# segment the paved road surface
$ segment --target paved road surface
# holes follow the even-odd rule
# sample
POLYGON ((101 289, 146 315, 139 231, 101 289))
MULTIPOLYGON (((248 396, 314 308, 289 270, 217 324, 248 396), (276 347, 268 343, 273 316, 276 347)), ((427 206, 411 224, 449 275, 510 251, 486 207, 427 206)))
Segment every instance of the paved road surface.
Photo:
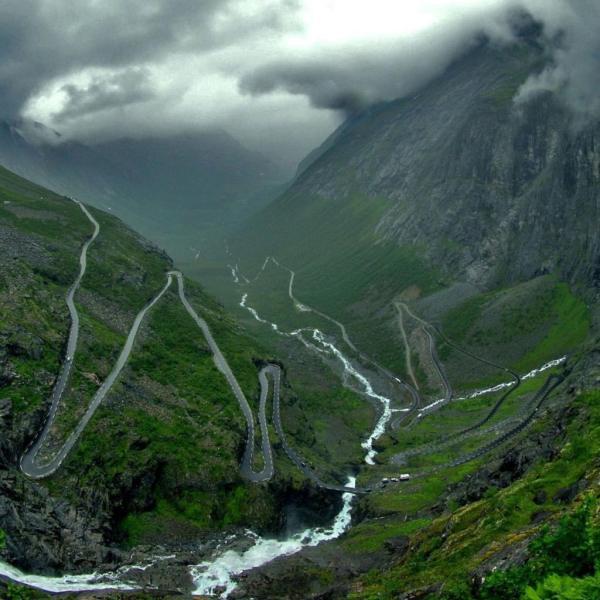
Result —
MULTIPOLYGON (((273 380, 273 423, 285 453, 300 470, 318 486, 326 489, 357 494, 370 492, 373 488, 353 488, 324 482, 306 463, 288 443, 281 421, 280 404, 281 371, 278 365, 269 364, 260 371, 259 380, 261 389, 258 420, 261 433, 261 451, 263 455, 263 469, 256 472, 253 467, 256 438, 253 412, 237 380, 214 338, 206 321, 198 315, 185 296, 184 278, 179 271, 168 272, 166 284, 151 301, 137 314, 122 350, 112 371, 95 393, 85 413, 62 447, 48 462, 40 465, 37 461, 40 451, 47 439, 69 380, 76 351, 79 333, 79 317, 74 301, 74 297, 86 272, 87 262, 87 250, 99 234, 101 227, 82 203, 75 201, 94 226, 93 234, 83 245, 80 257, 80 272, 67 293, 66 300, 71 319, 66 355, 52 393, 50 410, 45 425, 37 439, 26 451, 21 460, 21 469, 29 477, 38 479, 49 476, 59 468, 80 437, 99 406, 109 392, 127 363, 140 328, 147 314, 171 286, 173 278, 177 278, 179 298, 185 308, 202 332, 212 352, 215 365, 225 377, 240 406, 247 422, 247 435, 246 446, 241 466, 241 474, 252 482, 268 481, 275 474, 266 413, 269 391, 269 375, 273 380)), ((536 404, 534 410, 521 423, 486 446, 455 459, 449 466, 458 465, 477 458, 496 447, 521 431, 530 423, 548 395, 565 377, 552 375, 535 397, 536 404)), ((358 351, 352 343, 343 324, 327 315, 300 303, 293 295, 294 271, 290 271, 289 296, 301 310, 309 310, 339 326, 346 344, 362 357, 413 392, 413 404, 418 404, 419 396, 416 390, 358 351)), ((452 389, 437 355, 434 338, 429 330, 429 324, 413 314, 405 304, 399 302, 396 307, 401 311, 403 307, 412 317, 422 323, 429 340, 432 358, 446 389, 445 402, 452 398, 452 389)), ((515 378, 517 384, 503 396, 483 420, 467 429, 454 434, 457 438, 466 435, 487 422, 497 411, 506 397, 520 384, 520 376, 506 369, 515 378)), ((459 349, 466 354, 482 362, 496 366, 463 350, 459 349)), ((415 476, 426 476, 430 471, 415 473, 415 476)), ((280 266, 274 258, 270 260, 280 266)), ((455 436, 448 436, 443 442, 455 436)))
POLYGON ((202 331, 207 342, 212 352, 215 364, 225 377, 238 402, 247 422, 247 442, 241 468, 243 476, 255 482, 265 481, 271 478, 274 472, 271 446, 269 440, 267 424, 265 413, 266 409, 266 399, 268 395, 268 382, 262 371, 259 378, 261 386, 261 395, 259 413, 259 419, 261 432, 264 466, 260 472, 255 472, 252 467, 254 455, 255 439, 255 426, 253 412, 227 361, 221 352, 206 321, 200 317, 189 303, 185 295, 183 275, 175 271, 170 273, 178 278, 178 288, 180 299, 187 311, 202 331))
MULTIPOLYGON (((66 351, 66 358, 61 366, 57 380, 52 391, 51 402, 48 418, 43 429, 38 438, 27 450, 21 460, 21 467, 24 472, 32 477, 38 477, 43 476, 33 463, 41 447, 47 439, 50 429, 53 423, 70 376, 74 357, 77 346, 79 331, 79 316, 74 301, 74 296, 78 289, 87 267, 87 251, 100 232, 100 227, 98 223, 82 203, 75 201, 90 221, 94 227, 92 235, 83 245, 80 257, 80 271, 75 281, 67 292, 66 301, 70 315, 71 321, 66 351)), ((53 468, 51 472, 57 469, 53 468)))
POLYGON ((281 370, 278 365, 270 364, 261 371, 264 376, 269 375, 273 378, 274 383, 273 400, 273 423, 283 449, 290 460, 302 471, 304 475, 310 479, 319 487, 334 491, 346 492, 356 494, 363 494, 368 492, 369 490, 365 488, 352 488, 342 485, 330 484, 324 481, 311 469, 303 458, 288 444, 286 435, 282 425, 280 407, 281 370))
POLYGON ((167 272, 167 281, 158 294, 137 314, 122 350, 111 372, 95 393, 85 413, 58 452, 48 461, 42 464, 38 462, 39 453, 48 437, 69 380, 76 351, 79 333, 79 317, 74 301, 74 297, 86 272, 87 260, 87 250, 100 232, 100 226, 83 204, 75 201, 94 226, 94 233, 83 245, 80 257, 80 273, 66 295, 66 300, 71 318, 71 324, 66 354, 56 383, 52 391, 51 404, 47 420, 38 438, 30 446, 21 458, 21 469, 29 477, 39 479, 49 476, 59 468, 78 440, 96 411, 118 378, 127 363, 140 328, 148 312, 162 297, 171 285, 173 277, 177 278, 179 297, 187 311, 202 331, 212 352, 215 365, 222 372, 238 401, 247 421, 247 443, 241 467, 242 475, 252 481, 258 482, 270 479, 274 472, 271 446, 269 439, 266 415, 266 405, 268 394, 268 382, 264 373, 260 373, 261 395, 259 412, 264 468, 259 472, 254 471, 252 466, 254 457, 255 433, 253 412, 225 358, 219 348, 206 321, 197 314, 186 298, 183 277, 179 271, 167 272))

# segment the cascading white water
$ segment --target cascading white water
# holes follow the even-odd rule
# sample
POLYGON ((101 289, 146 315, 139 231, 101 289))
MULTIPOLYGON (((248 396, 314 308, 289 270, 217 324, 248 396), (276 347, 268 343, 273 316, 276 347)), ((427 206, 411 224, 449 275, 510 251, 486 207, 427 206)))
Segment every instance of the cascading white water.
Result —
MULTIPOLYGON (((454 402, 473 399, 482 396, 497 392, 510 387, 514 385, 514 381, 509 382, 503 382, 492 387, 479 390, 465 396, 454 399, 454 402)), ((567 360, 566 356, 548 362, 539 367, 521 376, 521 380, 526 380, 531 379, 548 370, 562 364, 567 360)), ((426 413, 439 406, 446 401, 444 399, 439 399, 421 408, 418 414, 420 418, 426 413)))
POLYGON ((326 340, 325 334, 318 329, 308 328, 296 330, 288 333, 280 330, 277 324, 262 318, 255 309, 248 304, 248 294, 244 293, 239 305, 249 311, 255 320, 270 327, 279 334, 286 337, 296 337, 306 346, 318 352, 331 354, 342 364, 344 380, 350 377, 360 384, 365 395, 379 402, 382 407, 382 412, 371 434, 361 445, 368 452, 365 456, 365 463, 375 465, 374 459, 377 454, 373 447, 373 442, 383 435, 392 416, 391 399, 376 393, 373 388, 370 381, 352 365, 351 361, 332 343, 326 340), (303 332, 310 332, 314 341, 322 347, 310 343, 302 336, 303 332))
MULTIPOLYGON (((243 552, 228 550, 214 560, 204 562, 191 568, 191 572, 196 588, 194 593, 200 595, 212 595, 219 593, 221 598, 226 598, 238 586, 233 578, 244 572, 261 566, 279 557, 292 555, 307 547, 315 546, 323 542, 338 538, 349 527, 351 520, 352 501, 355 494, 343 493, 343 507, 335 518, 331 527, 307 529, 297 533, 285 540, 271 539, 256 537, 255 542, 249 549, 243 552)), ((354 488, 356 479, 350 476, 345 486, 354 488)))
MULTIPOLYGON (((343 505, 330 527, 310 528, 295 534, 284 540, 264 538, 251 534, 255 540, 253 545, 245 552, 227 551, 213 560, 190 566, 190 573, 196 588, 194 593, 201 595, 213 595, 218 592, 221 598, 225 598, 238 586, 233 578, 241 573, 263 565, 279 557, 292 555, 307 547, 311 547, 337 538, 347 530, 351 521, 352 502, 355 496, 351 493, 343 493, 343 505)), ((56 577, 26 574, 18 569, 0 561, 0 576, 21 584, 52 593, 112 590, 130 591, 139 589, 139 585, 127 582, 127 575, 130 571, 148 569, 158 561, 173 558, 173 556, 158 556, 146 565, 126 566, 112 573, 81 575, 67 575, 56 577)), ((353 477, 349 477, 345 486, 353 489, 357 480, 353 477)))
POLYGON ((368 452, 364 460, 369 464, 374 465, 374 458, 378 452, 373 449, 373 442, 383 435, 392 416, 391 403, 390 399, 375 392, 369 380, 354 368, 349 360, 331 343, 326 341, 323 334, 319 330, 315 329, 312 337, 323 346, 331 351, 342 363, 346 373, 350 375, 364 387, 364 394, 380 402, 382 406, 382 413, 371 435, 362 443, 362 447, 368 452))
POLYGON ((27 574, 12 566, 0 561, 0 576, 8 579, 14 582, 25 585, 44 591, 52 593, 111 590, 132 590, 136 587, 125 583, 121 583, 112 575, 102 575, 94 573, 87 575, 67 575, 55 577, 27 574))

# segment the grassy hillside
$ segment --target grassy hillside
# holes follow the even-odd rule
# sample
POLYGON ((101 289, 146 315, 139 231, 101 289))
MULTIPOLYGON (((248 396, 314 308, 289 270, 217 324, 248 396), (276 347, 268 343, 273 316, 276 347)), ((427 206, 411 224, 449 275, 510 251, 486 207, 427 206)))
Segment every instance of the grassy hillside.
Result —
MULTIPOLYGON (((358 363, 335 324, 314 313, 302 311, 288 296, 289 273, 271 263, 258 279, 253 278, 269 254, 295 273, 294 296, 302 302, 342 322, 357 348, 407 381, 411 363, 421 392, 421 407, 442 399, 444 391, 426 331, 432 334, 456 399, 480 388, 510 381, 509 368, 522 375, 566 354, 567 363, 525 381, 512 395, 499 392, 448 403, 421 420, 395 413, 387 432, 377 442, 376 467, 359 471, 358 483, 371 487, 402 472, 411 474, 410 481, 389 483, 360 500, 355 514, 360 522, 333 547, 264 569, 276 593, 299 588, 357 598, 495 598, 495 588, 479 585, 491 568, 503 569, 528 557, 528 544, 546 523, 552 526, 562 514, 576 513, 585 492, 597 497, 597 344, 593 343, 598 321, 597 286, 598 220, 597 123, 574 135, 565 112, 551 97, 541 97, 517 112, 511 98, 529 73, 544 65, 538 46, 530 38, 507 49, 482 45, 469 52, 413 98, 373 106, 346 123, 283 194, 230 241, 229 263, 238 265, 251 282, 227 285, 215 272, 196 268, 233 309, 243 293, 262 317, 285 328, 318 327, 358 363), (548 376, 567 377, 539 408, 536 403, 548 376)), ((570 571, 547 565, 532 546, 530 554, 546 566, 522 579, 520 588, 497 598, 519 598, 527 586, 550 586, 570 571)), ((377 389, 389 392, 394 408, 409 406, 408 395, 370 373, 377 389)), ((261 589, 258 577, 248 582, 249 595, 261 589)), ((581 575, 596 577, 593 566, 581 575)), ((592 580, 564 585, 594 585, 592 580)))
MULTIPOLYGON (((345 543, 351 548, 367 547, 367 552, 382 547, 386 540, 402 534, 411 536, 408 551, 393 562, 390 569, 374 571, 363 578, 352 598, 395 598, 398 590, 423 589, 422 598, 499 599, 520 598, 527 585, 535 586, 554 573, 576 576, 579 567, 576 552, 583 559, 584 549, 574 545, 589 535, 598 536, 597 503, 586 515, 588 531, 576 512, 586 499, 598 499, 600 491, 597 486, 598 452, 600 425, 599 403, 600 397, 597 391, 589 390, 572 403, 568 428, 558 438, 556 448, 548 461, 540 461, 517 483, 502 489, 490 483, 481 491, 482 499, 452 507, 451 511, 430 521, 419 519, 395 526, 392 520, 373 537, 366 526, 357 528, 345 543), (537 557, 529 567, 530 571, 514 569, 506 576, 490 577, 482 586, 474 584, 473 574, 485 565, 489 568, 500 558, 527 546, 542 531, 542 537, 537 539, 531 553, 537 557), (562 516, 570 514, 573 540, 553 545, 552 532, 562 516), (561 556, 565 559, 562 564, 551 563, 561 556), (503 579, 511 579, 513 588, 503 579)), ((530 439, 550 424, 549 419, 556 418, 551 414, 530 433, 530 439)), ((590 575, 594 572, 592 556, 591 570, 581 574, 590 575)), ((590 554, 598 551, 590 547, 590 554)))
MULTIPOLYGON (((576 347, 586 336, 588 289, 593 284, 598 216, 596 198, 598 179, 594 146, 597 124, 573 136, 567 113, 550 97, 540 98, 517 112, 511 99, 529 73, 540 68, 545 60, 533 35, 505 48, 482 44, 468 52, 412 98, 404 98, 370 107, 346 122, 285 192, 231 238, 229 262, 238 262, 244 272, 254 273, 268 254, 297 272, 295 287, 297 297, 345 323, 359 347, 396 372, 404 375, 405 349, 398 331, 393 301, 401 298, 447 326, 451 337, 480 349, 477 339, 485 337, 488 350, 508 366, 523 370, 576 347), (549 275, 557 289, 548 284, 545 297, 526 283, 549 275), (460 329, 465 318, 473 320, 471 334, 460 329), (487 303, 478 325, 475 311, 487 303), (576 154, 587 157, 578 162, 576 154)), ((204 278, 222 298, 230 293, 213 271, 190 264, 190 272, 204 278)), ((255 308, 269 310, 269 300, 281 285, 274 280, 270 289, 255 290, 255 308)))
MULTIPOLYGON (((17 470, 20 456, 46 420, 52 386, 62 360, 70 321, 64 298, 77 273, 81 245, 91 234, 93 227, 76 204, 0 169, 0 382, 3 422, 8 429, 0 446, 2 464, 25 490, 47 489, 48 502, 64 503, 102 523, 106 543, 118 538, 126 545, 199 539, 205 533, 235 526, 272 529, 278 527, 286 486, 302 484, 289 461, 277 452, 277 477, 273 485, 251 485, 240 479, 239 468, 247 430, 241 411, 222 375, 217 371, 203 336, 181 305, 174 285, 151 311, 142 328, 128 365, 58 473, 38 483, 27 482, 17 470)), ((102 230, 88 252, 88 269, 75 299, 82 323, 72 377, 43 455, 49 456, 60 447, 89 404, 92 395, 111 370, 137 312, 163 287, 172 262, 164 253, 106 213, 91 209, 102 230)), ((255 342, 197 283, 186 281, 186 293, 194 308, 206 319, 252 405, 258 408, 258 362, 269 358, 269 352, 255 342)), ((15 523, 3 523, 11 554, 17 556, 27 538, 15 523)), ((301 448, 302 436, 311 438, 313 427, 298 404, 293 410, 293 421, 306 423, 296 434, 301 448)), ((311 452, 312 460, 331 467, 326 447, 320 444, 311 452)), ((300 391, 288 387, 285 396, 291 403, 300 391)), ((338 465, 348 459, 337 454, 338 465)))
MULTIPOLYGON (((132 523, 130 513, 141 507, 169 519, 168 505, 194 506, 194 511, 181 510, 176 521, 204 528, 219 528, 225 523, 251 523, 257 517, 260 504, 243 502, 241 507, 229 507, 223 499, 235 490, 244 497, 263 496, 268 509, 269 503, 264 492, 241 482, 237 469, 245 436, 245 425, 239 407, 220 373, 216 369, 203 337, 185 312, 172 289, 152 312, 134 351, 131 362, 60 472, 44 483, 50 491, 76 504, 82 488, 103 490, 121 504, 116 516, 132 523), (142 480, 145 487, 135 489, 142 480)), ((4 248, 1 288, 3 353, 13 379, 1 393, 12 405, 15 431, 25 443, 33 432, 27 430, 27 424, 44 420, 51 385, 61 359, 69 320, 63 298, 77 271, 80 245, 91 234, 91 224, 75 204, 1 171, 0 218, 4 248)), ((89 252, 88 270, 76 300, 81 314, 81 334, 70 388, 56 420, 51 446, 61 444, 88 404, 92 394, 111 369, 135 315, 162 287, 171 264, 167 257, 110 216, 93 211, 101 226, 100 236, 89 252)), ((253 361, 263 354, 203 291, 190 281, 187 295, 212 326, 214 333, 250 399, 257 395, 257 369, 253 361)), ((267 509, 257 518, 267 521, 273 516, 267 509)))

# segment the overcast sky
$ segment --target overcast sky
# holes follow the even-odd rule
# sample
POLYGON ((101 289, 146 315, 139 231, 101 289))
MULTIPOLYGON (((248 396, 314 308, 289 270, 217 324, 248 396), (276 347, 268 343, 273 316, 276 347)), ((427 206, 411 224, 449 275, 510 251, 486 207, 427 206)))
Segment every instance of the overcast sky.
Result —
POLYGON ((0 117, 28 116, 55 128, 68 137, 91 142, 120 136, 223 127, 248 146, 289 167, 317 145, 339 124, 346 114, 370 102, 398 97, 415 89, 440 72, 484 31, 500 43, 510 39, 509 13, 518 7, 527 9, 544 23, 549 39, 564 27, 561 48, 555 51, 555 66, 525 86, 520 95, 522 101, 541 89, 556 89, 577 112, 600 115, 600 42, 600 2, 596 0, 3 0, 0 4, 0 117))

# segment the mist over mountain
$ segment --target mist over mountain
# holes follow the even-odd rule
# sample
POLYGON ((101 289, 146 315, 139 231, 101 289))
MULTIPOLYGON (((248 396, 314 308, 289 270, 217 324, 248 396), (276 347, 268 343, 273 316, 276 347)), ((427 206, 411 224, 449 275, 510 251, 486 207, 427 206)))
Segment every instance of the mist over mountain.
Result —
MULTIPOLYGON (((597 140, 600 124, 597 120, 578 130, 575 115, 554 95, 546 90, 524 102, 514 100, 524 82, 547 68, 547 58, 534 28, 519 42, 502 49, 484 41, 413 96, 371 106, 351 117, 318 149, 301 164, 299 176, 285 194, 253 219, 239 236, 241 256, 279 255, 300 269, 310 271, 313 260, 321 268, 325 259, 321 249, 306 243, 306 236, 319 229, 318 237, 325 246, 342 234, 338 224, 342 221, 348 231, 361 232, 356 245, 410 247, 448 274, 484 287, 533 277, 539 273, 553 272, 597 286, 599 261, 597 140), (262 231, 276 232, 265 236, 262 231)), ((334 264, 339 246, 333 242, 327 256, 334 264)))
POLYGON ((210 245, 205 240, 207 234, 216 245, 228 229, 262 206, 285 179, 284 170, 257 153, 249 151, 224 131, 220 130, 137 139, 123 138, 95 145, 63 140, 60 134, 38 123, 20 120, 12 122, 3 122, 0 131, 0 162, 16 173, 58 192, 86 200, 121 217, 127 222, 150 235, 159 243, 176 254, 187 258, 210 245))

